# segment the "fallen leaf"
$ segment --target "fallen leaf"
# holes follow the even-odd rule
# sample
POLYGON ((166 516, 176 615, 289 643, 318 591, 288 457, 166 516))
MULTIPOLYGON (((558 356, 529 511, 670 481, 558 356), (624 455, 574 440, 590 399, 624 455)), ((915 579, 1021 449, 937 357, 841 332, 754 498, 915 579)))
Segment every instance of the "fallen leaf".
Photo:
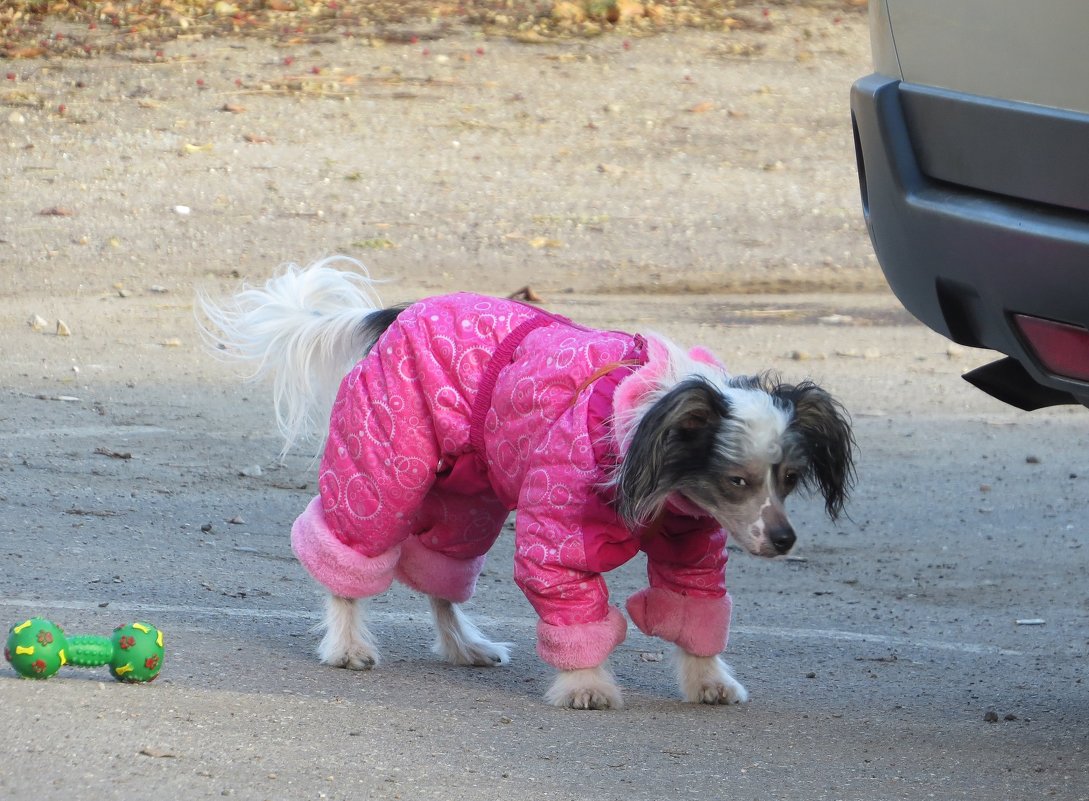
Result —
POLYGON ((225 103, 221 108, 221 111, 232 113, 242 113, 246 111, 246 108, 243 106, 229 103, 225 103))
POLYGON ((522 300, 527 302, 538 303, 544 301, 531 286, 527 285, 510 294, 507 298, 515 300, 522 300))
POLYGON ((40 216, 68 217, 73 216, 75 212, 65 207, 56 206, 43 209, 39 212, 40 216))
POLYGON ((695 104, 687 110, 691 113, 705 113, 714 109, 715 107, 714 103, 710 101, 706 101, 695 104))
POLYGON ((35 47, 27 47, 19 48, 6 52, 7 57, 14 59, 29 59, 38 58, 45 54, 47 50, 43 47, 37 46, 35 47))
POLYGON ((558 240, 540 236, 529 240, 528 244, 532 247, 536 249, 548 248, 553 249, 562 247, 562 243, 558 240))

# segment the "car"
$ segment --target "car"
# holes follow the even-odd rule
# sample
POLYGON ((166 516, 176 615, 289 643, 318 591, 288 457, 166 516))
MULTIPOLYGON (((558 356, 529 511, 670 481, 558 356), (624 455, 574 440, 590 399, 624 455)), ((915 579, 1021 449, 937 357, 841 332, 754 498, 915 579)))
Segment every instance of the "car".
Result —
POLYGON ((1005 357, 965 374, 966 380, 1007 404, 1028 410, 1059 404, 1089 404, 1089 91, 1088 4, 1082 0, 1051 0, 1030 4, 1008 0, 869 0, 873 73, 857 80, 851 89, 851 108, 863 212, 879 264, 899 301, 924 324, 960 345, 999 351, 1005 357))

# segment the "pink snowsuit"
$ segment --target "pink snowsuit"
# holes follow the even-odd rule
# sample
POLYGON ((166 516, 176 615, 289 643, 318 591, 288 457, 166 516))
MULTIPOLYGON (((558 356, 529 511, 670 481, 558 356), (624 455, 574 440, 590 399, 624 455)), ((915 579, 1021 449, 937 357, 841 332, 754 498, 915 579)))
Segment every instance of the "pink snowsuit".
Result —
POLYGON ((408 306, 343 380, 331 414, 329 437, 319 475, 319 493, 292 527, 295 554, 314 577, 335 595, 359 599, 383 592, 395 578, 420 592, 460 603, 471 597, 488 548, 494 543, 510 510, 517 509, 515 580, 539 615, 537 651, 544 660, 561 669, 597 667, 626 636, 625 617, 610 603, 602 574, 630 560, 640 549, 647 553, 649 586, 628 599, 628 612, 641 631, 676 643, 692 654, 708 656, 725 649, 731 605, 725 588, 726 534, 716 522, 678 500, 650 531, 632 531, 616 516, 607 482, 618 459, 612 428, 614 396, 632 395, 632 378, 648 367, 648 342, 639 336, 589 329, 522 303, 457 293, 408 306))

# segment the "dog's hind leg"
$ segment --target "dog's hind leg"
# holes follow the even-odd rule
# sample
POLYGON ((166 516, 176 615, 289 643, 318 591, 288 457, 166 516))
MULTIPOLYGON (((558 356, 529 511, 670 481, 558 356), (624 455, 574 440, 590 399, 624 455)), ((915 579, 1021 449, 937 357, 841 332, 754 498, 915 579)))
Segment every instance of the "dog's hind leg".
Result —
POLYGON ((494 666, 508 663, 510 658, 509 643, 498 643, 489 641, 475 625, 461 610, 458 605, 445 599, 429 596, 437 635, 433 651, 451 664, 473 666, 494 666))
POLYGON ((318 627, 325 632, 318 649, 319 658, 323 664, 357 670, 368 670, 376 665, 380 658, 374 639, 366 624, 366 601, 330 595, 326 599, 324 620, 318 627))

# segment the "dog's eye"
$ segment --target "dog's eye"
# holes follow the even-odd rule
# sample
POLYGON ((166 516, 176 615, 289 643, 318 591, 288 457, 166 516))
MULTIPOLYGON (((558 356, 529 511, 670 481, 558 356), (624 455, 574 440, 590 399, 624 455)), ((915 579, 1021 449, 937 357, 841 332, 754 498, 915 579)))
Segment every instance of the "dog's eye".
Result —
POLYGON ((783 476, 784 485, 788 487, 793 487, 800 481, 800 474, 796 471, 790 470, 785 472, 783 476))
POLYGON ((734 486, 738 488, 744 488, 748 486, 748 482, 745 478, 738 476, 733 476, 729 478, 729 482, 734 486))

